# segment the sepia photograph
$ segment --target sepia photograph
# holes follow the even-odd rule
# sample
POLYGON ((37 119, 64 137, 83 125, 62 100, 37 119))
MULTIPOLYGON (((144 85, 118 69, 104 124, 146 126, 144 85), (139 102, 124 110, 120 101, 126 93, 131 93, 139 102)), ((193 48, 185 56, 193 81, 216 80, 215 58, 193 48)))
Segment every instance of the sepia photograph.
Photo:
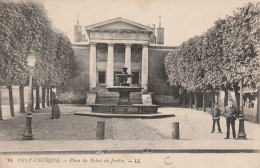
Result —
POLYGON ((0 0, 0 168, 141 168, 260 168, 260 163, 260 29, 260 2, 256 0, 0 0))

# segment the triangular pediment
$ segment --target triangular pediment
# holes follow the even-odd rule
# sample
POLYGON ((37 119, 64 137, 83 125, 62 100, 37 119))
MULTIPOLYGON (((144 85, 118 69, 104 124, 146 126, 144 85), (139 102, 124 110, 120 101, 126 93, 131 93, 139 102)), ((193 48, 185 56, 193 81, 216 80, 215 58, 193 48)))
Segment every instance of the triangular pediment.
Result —
POLYGON ((144 28, 138 27, 134 25, 126 23, 127 22, 118 21, 116 22, 114 22, 109 24, 103 25, 96 27, 94 28, 98 29, 113 30, 118 30, 122 29, 127 30, 127 29, 132 30, 145 30, 144 28))
POLYGON ((86 25, 86 30, 126 30, 141 31, 145 31, 152 32, 153 30, 152 28, 135 22, 126 19, 120 18, 117 18, 113 19, 106 21, 91 25, 87 26, 86 25))

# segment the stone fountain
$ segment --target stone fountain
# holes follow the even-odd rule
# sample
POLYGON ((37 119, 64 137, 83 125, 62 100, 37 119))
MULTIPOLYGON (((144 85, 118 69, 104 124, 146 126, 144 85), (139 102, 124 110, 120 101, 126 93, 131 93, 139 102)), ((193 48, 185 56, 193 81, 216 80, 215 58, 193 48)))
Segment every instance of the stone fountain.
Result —
POLYGON ((132 105, 132 103, 130 97, 130 93, 133 92, 141 92, 143 88, 141 87, 134 87, 130 86, 130 83, 127 83, 128 79, 128 78, 132 78, 135 75, 131 74, 128 74, 127 72, 127 68, 125 67, 124 66, 122 74, 116 74, 116 77, 119 77, 120 86, 107 87, 108 91, 111 92, 119 92, 119 102, 118 100, 117 105, 132 105))
POLYGON ((119 78, 120 86, 107 87, 108 91, 111 92, 118 92, 119 94, 119 99, 117 103, 118 104, 94 104, 88 105, 92 108, 92 112, 101 113, 123 114, 144 114, 157 113, 158 107, 158 105, 135 104, 132 103, 130 97, 131 92, 141 92, 143 88, 141 87, 135 87, 131 86, 128 82, 128 78, 132 78, 135 75, 127 73, 127 68, 125 67, 124 66, 122 74, 116 74, 116 78, 117 76, 119 78))

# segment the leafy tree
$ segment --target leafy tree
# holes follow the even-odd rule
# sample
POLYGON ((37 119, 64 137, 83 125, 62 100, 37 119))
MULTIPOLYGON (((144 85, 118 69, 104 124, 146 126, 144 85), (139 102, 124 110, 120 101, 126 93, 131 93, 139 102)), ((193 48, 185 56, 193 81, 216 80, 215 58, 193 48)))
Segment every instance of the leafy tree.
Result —
POLYGON ((244 7, 240 8, 234 12, 233 16, 227 17, 226 20, 226 25, 224 33, 224 44, 223 48, 224 52, 224 59, 228 64, 226 65, 228 70, 227 73, 227 78, 228 82, 232 84, 238 82, 242 75, 236 72, 237 68, 240 62, 244 62, 247 66, 246 71, 243 76, 245 84, 251 87, 255 88, 255 84, 259 81, 259 72, 259 65, 260 64, 256 65, 259 60, 259 23, 260 9, 259 3, 250 3, 244 7))
POLYGON ((224 40, 223 51, 224 49, 223 55, 226 69, 224 72, 227 78, 227 81, 232 88, 235 92, 237 101, 239 104, 239 94, 238 92, 239 88, 238 83, 241 78, 245 79, 244 80, 244 86, 248 86, 252 88, 256 88, 256 83, 259 82, 259 73, 256 73, 257 71, 259 72, 259 63, 257 66, 256 63, 259 58, 259 3, 249 3, 249 4, 241 8, 234 12, 233 16, 226 17, 226 26, 224 30, 223 36, 224 40), (246 66, 246 72, 242 74, 238 73, 237 68, 241 62, 244 62, 246 66))
POLYGON ((259 54, 259 3, 250 3, 234 12, 233 16, 228 16, 224 19, 220 19, 215 22, 215 25, 202 35, 191 38, 182 44, 174 51, 168 54, 165 58, 165 66, 168 76, 168 80, 171 85, 180 85, 189 91, 202 91, 206 89, 210 89, 214 92, 215 89, 225 89, 227 94, 227 89, 233 89, 238 99, 238 82, 243 76, 244 80, 244 84, 253 88, 259 83, 260 75, 259 65, 260 61, 259 54), (238 73, 237 68, 241 62, 247 63, 246 72, 243 74, 238 73))
POLYGON ((19 85, 21 108, 20 106, 21 112, 24 111, 24 86, 28 84, 28 74, 27 57, 32 49, 36 52, 37 61, 35 68, 34 85, 41 86, 44 88, 54 81, 60 84, 65 83, 69 77, 73 69, 75 57, 71 44, 68 39, 62 33, 58 32, 52 28, 51 22, 48 17, 46 11, 41 3, 28 1, 23 2, 1 1, 0 4, 0 85, 8 86, 10 95, 10 107, 12 116, 14 116, 13 110, 12 93, 12 85, 19 85))
POLYGON ((51 76, 50 80, 55 83, 61 86, 65 84, 71 76, 74 70, 75 64, 75 55, 72 45, 67 37, 62 33, 57 31, 56 34, 56 50, 55 54, 53 58, 53 67, 51 72, 51 76))
POLYGON ((0 31, 1 29, 0 38, 0 55, 1 61, 0 65, 1 69, 0 71, 1 77, 1 85, 8 86, 9 92, 10 108, 11 116, 14 116, 13 106, 12 91, 12 85, 15 84, 20 80, 26 79, 25 74, 26 70, 25 61, 23 58, 25 52, 24 47, 27 45, 23 41, 24 34, 22 29, 26 22, 26 18, 20 15, 20 8, 17 3, 5 2, 0 2, 0 31))

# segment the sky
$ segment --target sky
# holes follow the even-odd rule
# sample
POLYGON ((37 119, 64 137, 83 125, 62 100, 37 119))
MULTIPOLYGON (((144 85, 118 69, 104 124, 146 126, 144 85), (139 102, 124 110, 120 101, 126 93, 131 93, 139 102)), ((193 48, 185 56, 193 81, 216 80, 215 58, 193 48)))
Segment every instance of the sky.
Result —
POLYGON ((74 26, 77 22, 77 15, 79 15, 79 24, 83 26, 83 33, 86 34, 84 27, 88 25, 119 17, 134 21, 143 25, 154 24, 158 27, 159 23, 159 16, 161 16, 162 25, 165 29, 165 45, 177 46, 190 38, 201 34, 214 25, 214 22, 219 18, 224 18, 228 15, 232 15, 233 11, 238 7, 242 7, 249 2, 254 0, 182 0, 38 0, 43 2, 48 13, 49 18, 52 20, 54 27, 67 34, 67 35, 73 43, 74 37, 74 26))

